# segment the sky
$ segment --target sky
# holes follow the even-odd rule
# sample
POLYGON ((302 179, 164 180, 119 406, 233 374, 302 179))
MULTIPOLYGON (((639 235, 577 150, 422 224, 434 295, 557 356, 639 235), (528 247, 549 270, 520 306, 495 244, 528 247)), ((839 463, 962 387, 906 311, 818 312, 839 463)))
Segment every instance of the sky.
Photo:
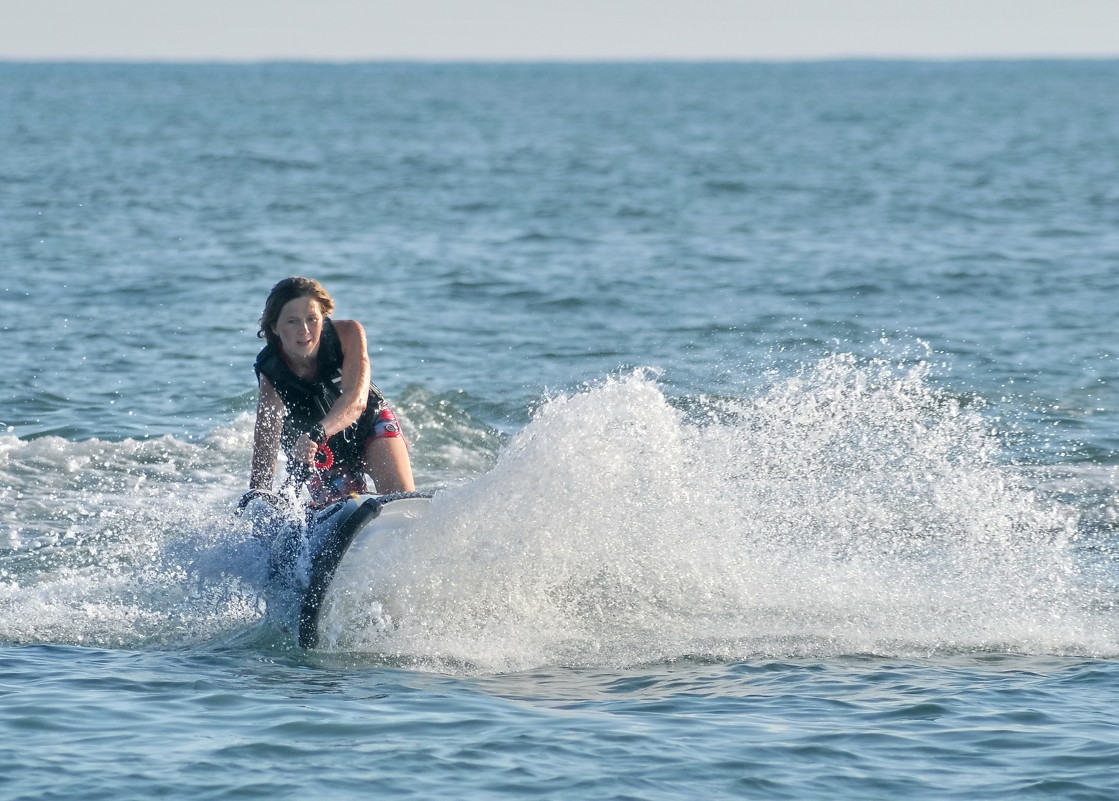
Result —
POLYGON ((332 61, 405 60, 775 60, 866 57, 965 58, 1072 57, 1119 57, 1119 0, 0 0, 0 60, 251 61, 281 59, 332 61))

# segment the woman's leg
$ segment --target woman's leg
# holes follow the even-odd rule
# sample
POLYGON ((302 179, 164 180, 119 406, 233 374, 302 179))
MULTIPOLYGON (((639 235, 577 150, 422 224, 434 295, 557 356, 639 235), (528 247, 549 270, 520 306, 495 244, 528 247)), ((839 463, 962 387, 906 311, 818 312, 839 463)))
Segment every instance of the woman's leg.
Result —
POLYGON ((403 437, 397 436, 382 437, 372 436, 366 442, 364 452, 365 470, 373 478, 377 492, 381 494, 404 491, 414 491, 415 489, 407 446, 403 437))

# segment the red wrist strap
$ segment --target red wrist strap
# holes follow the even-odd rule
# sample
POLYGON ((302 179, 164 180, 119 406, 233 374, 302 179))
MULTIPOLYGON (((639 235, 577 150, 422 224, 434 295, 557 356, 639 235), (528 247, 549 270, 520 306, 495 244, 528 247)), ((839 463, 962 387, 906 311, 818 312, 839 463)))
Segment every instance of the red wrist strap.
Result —
POLYGON ((334 464, 334 457, 332 451, 325 443, 319 446, 314 458, 314 466, 319 469, 323 470, 328 469, 334 464))

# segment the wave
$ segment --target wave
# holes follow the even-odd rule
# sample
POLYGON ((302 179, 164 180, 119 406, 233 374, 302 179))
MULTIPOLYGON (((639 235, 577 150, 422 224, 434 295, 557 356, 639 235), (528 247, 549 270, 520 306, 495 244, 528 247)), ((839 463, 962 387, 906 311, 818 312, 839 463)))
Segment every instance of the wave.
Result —
POLYGON ((1108 597, 1077 560, 1077 511, 1035 493, 1020 470, 1003 463, 991 421, 930 386, 927 368, 836 355, 771 386, 750 400, 694 398, 686 411, 668 401, 653 378, 640 372, 547 401, 483 476, 439 495, 420 527, 371 566, 366 619, 336 621, 326 628, 335 648, 428 665, 472 665, 483 670, 523 669, 542 664, 627 665, 695 656, 723 659, 864 653, 910 655, 986 650, 1116 655, 1118 644, 1098 615, 1110 615, 1108 597))
MULTIPOLYGON (((327 649, 363 659, 452 671, 503 671, 558 664, 613 667, 685 658, 746 659, 867 653, 904 656, 986 651, 1117 656, 1109 549, 1087 546, 1074 493, 1041 493, 1044 477, 1006 461, 995 420, 932 385, 928 366, 836 355, 759 388, 746 398, 669 398, 652 372, 639 370, 543 400, 528 424, 508 440, 467 414, 454 398, 411 387, 398 398, 398 409, 413 430, 420 478, 437 491, 429 515, 384 549, 347 616, 322 622, 327 649)), ((226 637, 272 637, 263 603, 264 555, 247 530, 227 513, 241 486, 251 438, 251 418, 243 415, 196 444, 170 438, 112 443, 0 437, 0 490, 7 541, 0 552, 0 639, 21 642, 91 642, 132 647, 183 647, 226 637)))
MULTIPOLYGON (((126 647, 180 647, 221 638, 255 624, 262 617, 266 556, 247 526, 230 514, 246 485, 254 419, 243 413, 196 442, 169 436, 114 441, 94 438, 76 441, 52 435, 27 440, 0 434, 0 642, 76 643, 126 647)), ((455 396, 440 396, 415 386, 400 393, 396 407, 417 454, 416 475, 430 490, 467 479, 491 466, 502 436, 454 404, 455 396)))

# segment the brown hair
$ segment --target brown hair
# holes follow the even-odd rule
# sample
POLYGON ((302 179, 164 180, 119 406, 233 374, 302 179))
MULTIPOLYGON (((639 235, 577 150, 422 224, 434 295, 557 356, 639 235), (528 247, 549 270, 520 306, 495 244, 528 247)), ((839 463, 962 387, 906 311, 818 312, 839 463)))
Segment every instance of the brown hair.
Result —
POLYGON ((266 339, 269 344, 276 348, 280 347, 279 337, 274 333, 273 328, 277 323, 283 308, 289 301, 302 297, 310 297, 318 302, 325 317, 334 311, 334 300, 318 281, 306 277, 293 276, 279 281, 272 289, 266 301, 263 313, 259 321, 258 337, 266 339))

